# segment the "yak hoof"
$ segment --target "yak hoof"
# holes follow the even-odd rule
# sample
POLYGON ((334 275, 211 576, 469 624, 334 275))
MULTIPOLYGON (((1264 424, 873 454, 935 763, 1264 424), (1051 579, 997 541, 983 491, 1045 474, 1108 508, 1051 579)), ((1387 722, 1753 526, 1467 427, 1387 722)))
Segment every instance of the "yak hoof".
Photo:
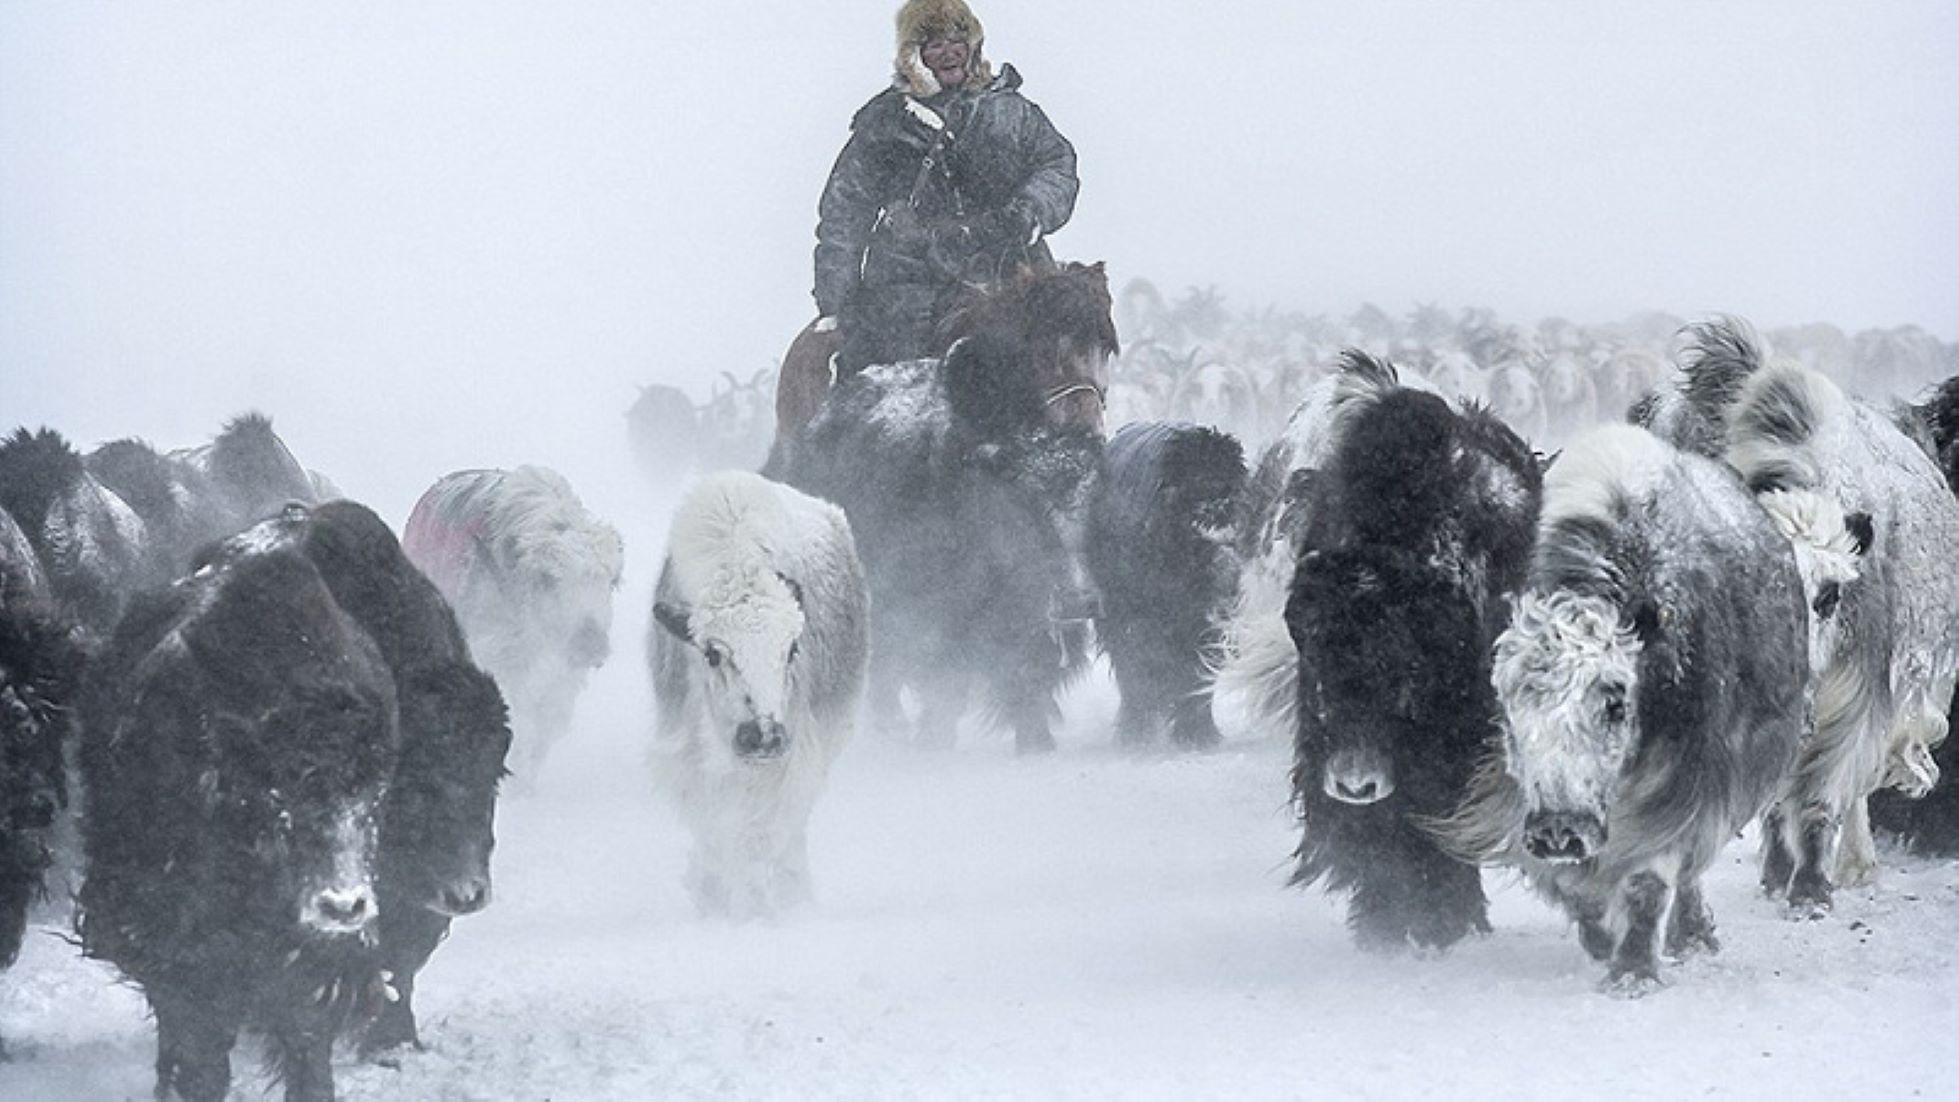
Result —
POLYGON ((1624 999, 1643 998, 1665 989, 1667 984, 1656 971, 1643 967, 1622 970, 1614 968, 1599 989, 1610 997, 1624 999))

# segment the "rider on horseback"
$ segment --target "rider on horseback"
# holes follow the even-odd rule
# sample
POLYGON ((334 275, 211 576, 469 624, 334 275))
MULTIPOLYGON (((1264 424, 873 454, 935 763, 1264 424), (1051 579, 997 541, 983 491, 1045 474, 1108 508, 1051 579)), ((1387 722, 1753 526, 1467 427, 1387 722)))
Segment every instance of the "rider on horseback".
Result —
POLYGON ((933 328, 964 284, 993 282, 1023 267, 1053 264, 1044 237, 1068 222, 1079 186, 1074 149, 1038 107, 1019 93, 1021 78, 1009 64, 996 76, 982 54, 983 29, 963 0, 908 0, 897 14, 898 53, 893 84, 860 109, 819 201, 814 293, 820 317, 814 328, 842 337, 836 364, 840 379, 871 365, 931 356, 933 328))

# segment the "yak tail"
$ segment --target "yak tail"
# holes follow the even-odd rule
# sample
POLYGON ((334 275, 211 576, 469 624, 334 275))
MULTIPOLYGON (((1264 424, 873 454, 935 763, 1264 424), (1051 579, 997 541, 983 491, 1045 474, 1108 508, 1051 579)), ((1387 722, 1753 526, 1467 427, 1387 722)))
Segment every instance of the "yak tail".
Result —
POLYGON ((1814 371, 1794 366, 1780 366, 1759 372, 1745 383, 1730 419, 1725 459, 1739 473, 1752 492, 1816 489, 1821 479, 1821 467, 1815 444, 1820 431, 1831 419, 1841 416, 1846 400, 1833 383, 1814 371))
POLYGON ((1750 325, 1742 319, 1725 316, 1687 326, 1685 331, 1686 343, 1680 355, 1680 394, 1701 415, 1717 426, 1722 424, 1749 379, 1761 369, 1765 361, 1760 340, 1750 325))

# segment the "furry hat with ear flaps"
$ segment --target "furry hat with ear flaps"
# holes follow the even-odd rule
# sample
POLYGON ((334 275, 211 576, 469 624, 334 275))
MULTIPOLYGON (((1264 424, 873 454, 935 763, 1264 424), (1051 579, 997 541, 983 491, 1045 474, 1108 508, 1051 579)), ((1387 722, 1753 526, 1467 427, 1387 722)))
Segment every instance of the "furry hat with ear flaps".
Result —
POLYGON ((896 15, 897 49, 893 86, 919 97, 930 97, 944 90, 921 56, 921 45, 934 38, 961 39, 970 47, 969 75, 965 87, 975 89, 983 87, 993 79, 992 68, 983 55, 984 30, 981 22, 963 0, 907 0, 896 15))

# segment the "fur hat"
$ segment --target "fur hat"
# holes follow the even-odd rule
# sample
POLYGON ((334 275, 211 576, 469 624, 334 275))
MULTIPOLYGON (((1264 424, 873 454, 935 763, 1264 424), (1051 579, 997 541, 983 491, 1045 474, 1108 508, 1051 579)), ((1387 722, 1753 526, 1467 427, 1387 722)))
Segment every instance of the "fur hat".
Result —
POLYGON ((970 47, 969 74, 965 87, 978 88, 992 81, 992 68, 983 56, 984 31, 980 21, 963 0, 907 0, 896 15, 897 56, 895 66, 894 86, 921 98, 935 95, 943 90, 933 73, 922 61, 921 46, 934 37, 955 38, 965 41, 970 47))

